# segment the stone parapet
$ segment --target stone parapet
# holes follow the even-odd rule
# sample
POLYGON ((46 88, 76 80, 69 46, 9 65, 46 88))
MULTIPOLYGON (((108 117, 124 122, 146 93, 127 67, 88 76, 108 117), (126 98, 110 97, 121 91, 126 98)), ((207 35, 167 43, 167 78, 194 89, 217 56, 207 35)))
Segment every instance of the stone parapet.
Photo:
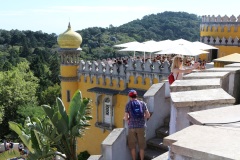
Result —
POLYGON ((125 86, 129 81, 131 76, 135 77, 133 83, 136 84, 138 83, 137 80, 138 77, 141 77, 141 83, 145 85, 146 83, 146 79, 150 79, 150 86, 156 82, 160 82, 165 79, 166 79, 170 72, 170 64, 167 60, 163 63, 159 62, 161 61, 156 61, 154 62, 148 59, 145 63, 141 60, 134 60, 130 58, 124 63, 116 63, 112 60, 92 61, 85 61, 81 60, 80 63, 78 70, 78 77, 83 76, 85 81, 87 80, 87 77, 90 77, 90 83, 93 83, 93 78, 96 77, 96 81, 97 85, 99 82, 99 78, 103 78, 103 85, 106 85, 106 79, 110 79, 110 85, 114 84, 113 83, 113 80, 116 80, 118 85, 120 84, 120 80, 123 80, 125 86))
MULTIPOLYGON (((209 89, 192 91, 176 92, 170 93, 172 102, 175 108, 176 107, 205 107, 214 105, 229 104, 234 104, 235 100, 235 98, 230 95, 220 88, 216 89, 209 89)), ((192 108, 193 110, 195 109, 193 108, 192 108)))
POLYGON ((171 84, 170 88, 171 92, 187 91, 196 90, 210 89, 221 88, 221 82, 220 78, 214 78, 210 79, 199 79, 181 80, 177 80, 172 84, 171 84))
POLYGON ((226 65, 225 64, 224 68, 236 68, 234 67, 239 68, 240 68, 240 63, 234 63, 226 65))
POLYGON ((235 98, 230 95, 223 90, 224 89, 218 88, 220 89, 214 89, 198 90, 194 91, 174 92, 170 93, 172 102, 171 106, 170 133, 171 134, 183 129, 184 128, 188 127, 190 124, 189 120, 187 118, 189 112, 191 112, 209 109, 222 107, 230 105, 233 105, 235 102, 235 98))
POLYGON ((240 105, 236 105, 232 106, 228 106, 220 108, 216 108, 202 111, 199 111, 188 113, 188 118, 191 123, 199 125, 219 126, 235 127, 239 127, 240 125, 240 116, 239 118, 240 112, 240 105))
MULTIPOLYGON (((236 98, 236 103, 239 104, 240 100, 240 82, 239 84, 240 76, 240 68, 236 67, 234 68, 212 68, 204 70, 201 71, 204 72, 228 72, 230 73, 228 77, 228 89, 226 91, 235 98, 236 98)), ((224 80, 223 81, 224 83, 224 80)))
POLYGON ((211 68, 203 70, 201 71, 204 72, 228 72, 233 73, 240 72, 240 65, 239 63, 239 67, 237 67, 231 68, 233 67, 229 68, 231 67, 221 68, 211 68))
POLYGON ((125 129, 123 128, 116 128, 110 133, 102 143, 102 159, 105 160, 126 160, 131 160, 130 152, 127 146, 127 134, 125 129))
POLYGON ((165 87, 166 87, 165 83, 156 83, 158 84, 153 84, 144 95, 144 102, 146 102, 150 113, 151 113, 151 117, 149 119, 146 123, 147 126, 146 131, 146 140, 147 140, 154 137, 156 134, 156 129, 164 125, 164 120, 170 113, 170 99, 166 99, 165 96, 165 87))
POLYGON ((226 22, 233 23, 240 23, 240 15, 237 17, 236 17, 233 15, 229 17, 227 15, 223 16, 218 15, 218 16, 211 15, 213 16, 207 15, 209 16, 205 15, 203 16, 202 17, 202 23, 210 23, 208 22, 213 23, 228 23, 226 22))
POLYGON ((240 128, 233 128, 227 127, 227 128, 203 126, 195 125, 186 128, 174 134, 164 138, 164 145, 168 145, 170 149, 170 160, 195 160, 199 159, 204 160, 235 160, 239 159, 240 155, 240 144, 239 146, 240 139, 240 128))
POLYGON ((185 74, 183 78, 184 80, 195 79, 206 79, 215 78, 219 78, 223 79, 228 77, 229 73, 230 72, 204 72, 200 71, 198 72, 194 72, 186 75, 185 74))
POLYGON ((222 88, 226 91, 230 90, 229 89, 229 74, 231 73, 227 72, 203 72, 199 71, 201 72, 195 72, 188 74, 183 77, 184 80, 196 79, 196 81, 200 79, 205 79, 220 78, 221 81, 220 82, 222 88))
POLYGON ((219 46, 223 45, 224 46, 240 46, 240 42, 239 37, 233 37, 235 38, 229 37, 220 37, 216 36, 218 37, 208 36, 201 36, 200 38, 200 42, 202 42, 206 44, 219 46))

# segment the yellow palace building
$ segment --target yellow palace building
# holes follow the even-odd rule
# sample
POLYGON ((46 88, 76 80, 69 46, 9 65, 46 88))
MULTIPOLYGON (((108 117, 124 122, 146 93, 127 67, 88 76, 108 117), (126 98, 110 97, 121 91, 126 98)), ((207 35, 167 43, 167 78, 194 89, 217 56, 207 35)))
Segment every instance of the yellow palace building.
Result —
POLYGON ((68 29, 58 36, 59 52, 61 59, 60 74, 62 99, 68 111, 69 102, 76 90, 81 90, 83 97, 90 98, 92 101, 92 114, 93 118, 90 122, 91 125, 82 138, 78 140, 78 151, 81 152, 87 150, 92 155, 101 153, 101 144, 102 142, 114 128, 123 128, 125 124, 123 120, 123 116, 125 111, 125 106, 128 101, 128 91, 131 89, 135 89, 138 93, 138 97, 142 98, 145 92, 149 89, 152 84, 161 82, 162 80, 166 78, 170 71, 170 64, 167 62, 162 63, 158 61, 156 62, 147 61, 143 63, 141 60, 136 60, 129 58, 124 59, 123 61, 115 62, 114 60, 88 61, 80 60, 80 46, 82 42, 82 38, 80 34, 74 32, 69 24, 68 29))
MULTIPOLYGON (((60 74, 62 99, 65 105, 67 110, 71 99, 76 90, 81 90, 83 97, 90 98, 92 101, 92 114, 93 118, 90 122, 91 125, 82 138, 78 140, 78 153, 86 150, 92 155, 97 155, 101 153, 101 143, 109 134, 114 128, 122 128, 126 125, 123 120, 123 116, 125 111, 125 106, 128 100, 128 91, 131 89, 135 89, 138 93, 139 98, 142 98, 145 93, 153 84, 158 83, 165 79, 170 74, 170 65, 168 61, 163 62, 147 60, 145 63, 138 59, 133 59, 129 57, 117 62, 113 59, 93 61, 88 61, 80 60, 80 55, 82 39, 81 35, 72 30, 69 23, 68 29, 63 33, 58 36, 59 52, 61 59, 60 74)), ((212 60, 221 57, 234 53, 240 53, 240 40, 237 38, 240 37, 240 17, 236 18, 232 15, 230 18, 226 16, 222 17, 218 16, 218 17, 203 16, 200 26, 200 41, 209 45, 213 45, 220 49, 216 50, 211 50, 211 53, 207 55, 201 55, 203 60, 207 56, 208 60, 212 60)), ((216 62, 215 66, 221 66, 222 64, 216 62)))
MULTIPOLYGON (((222 17, 220 15, 216 17, 213 15, 214 16, 207 15, 209 16, 202 16, 202 21, 200 25, 200 41, 206 44, 212 45, 220 49, 216 50, 218 49, 211 50, 211 54, 204 54, 200 56, 203 59, 207 59, 211 61, 214 59, 229 55, 235 53, 240 53, 240 39, 239 41, 240 35, 240 16, 236 17, 232 15, 231 17, 226 16, 226 15, 222 17)), ((223 67, 225 63, 215 62, 214 65, 216 67, 223 67)))

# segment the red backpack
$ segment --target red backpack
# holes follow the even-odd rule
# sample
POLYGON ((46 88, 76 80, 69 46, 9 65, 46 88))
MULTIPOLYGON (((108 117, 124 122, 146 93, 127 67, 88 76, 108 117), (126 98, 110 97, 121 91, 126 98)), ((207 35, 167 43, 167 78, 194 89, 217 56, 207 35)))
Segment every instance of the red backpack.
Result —
MULTIPOLYGON (((168 77, 169 84, 171 85, 175 80, 173 73, 171 71, 171 73, 168 77)), ((176 78, 177 80, 178 75, 178 73, 176 78)))

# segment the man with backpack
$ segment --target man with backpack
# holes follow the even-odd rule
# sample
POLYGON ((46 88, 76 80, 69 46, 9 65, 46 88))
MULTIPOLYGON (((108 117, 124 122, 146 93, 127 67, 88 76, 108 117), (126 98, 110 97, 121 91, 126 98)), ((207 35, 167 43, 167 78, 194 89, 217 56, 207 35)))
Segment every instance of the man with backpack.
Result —
POLYGON ((126 104, 125 111, 124 119, 128 122, 128 145, 130 149, 132 158, 134 160, 136 160, 136 144, 138 144, 140 155, 141 160, 144 160, 144 151, 146 144, 146 135, 145 130, 146 124, 145 119, 148 119, 150 116, 150 114, 146 105, 143 101, 141 101, 137 100, 137 92, 134 90, 130 90, 128 95, 130 99, 130 101, 126 104))

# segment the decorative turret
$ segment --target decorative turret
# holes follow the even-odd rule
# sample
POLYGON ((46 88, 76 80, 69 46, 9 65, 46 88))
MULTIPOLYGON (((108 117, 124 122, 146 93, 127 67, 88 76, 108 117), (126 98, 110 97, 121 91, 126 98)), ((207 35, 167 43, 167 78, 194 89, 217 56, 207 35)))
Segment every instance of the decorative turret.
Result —
POLYGON ((71 29, 71 26, 69 22, 68 28, 65 32, 59 35, 57 39, 59 46, 60 47, 58 51, 60 55, 61 58, 60 75, 59 77, 61 81, 61 89, 62 99, 66 107, 66 110, 68 110, 69 103, 71 98, 78 88, 78 79, 77 70, 80 60, 79 59, 81 49, 80 46, 82 42, 82 38, 81 35, 71 29))
POLYGON ((64 65, 78 65, 79 63, 79 58, 81 49, 80 46, 82 42, 82 38, 81 35, 76 32, 74 32, 71 28, 70 22, 69 21, 68 29, 63 33, 58 36, 57 40, 60 48, 59 47, 59 51, 61 58, 61 64, 64 65))
POLYGON ((61 49, 62 48, 79 48, 82 42, 82 38, 81 35, 76 32, 74 32, 71 28, 70 22, 69 21, 68 29, 63 33, 58 36, 57 41, 61 49))

